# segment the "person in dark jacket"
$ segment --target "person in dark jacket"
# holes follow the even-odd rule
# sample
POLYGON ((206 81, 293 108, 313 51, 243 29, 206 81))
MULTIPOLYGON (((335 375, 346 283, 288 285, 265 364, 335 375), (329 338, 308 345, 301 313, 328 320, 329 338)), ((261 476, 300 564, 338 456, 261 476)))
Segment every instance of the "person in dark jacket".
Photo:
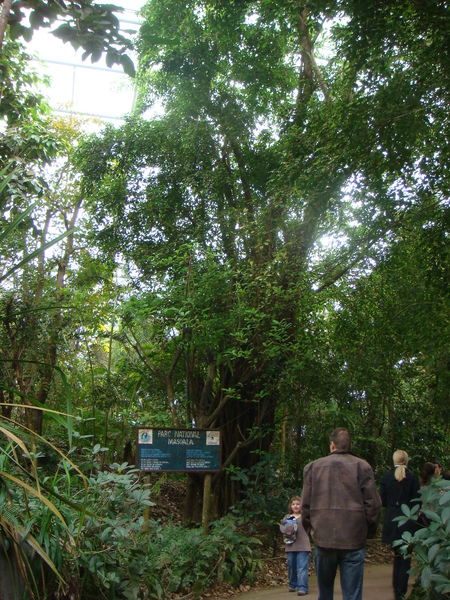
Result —
MULTIPOLYGON (((380 484, 380 494, 383 506, 386 510, 382 533, 382 543, 391 544, 395 541, 401 539, 404 532, 408 531, 413 534, 416 530, 417 526, 414 521, 409 521, 400 527, 395 518, 403 515, 401 507, 403 503, 411 509, 418 500, 420 486, 417 477, 407 468, 408 460, 408 454, 404 451, 398 450, 393 454, 394 470, 385 474, 380 484)), ((398 548, 394 547, 393 585, 395 600, 400 600, 404 598, 407 591, 409 576, 409 570, 411 566, 411 558, 405 558, 398 548)))
POLYGON ((314 560, 319 590, 319 600, 332 600, 337 569, 339 567, 343 600, 362 600, 365 548, 367 538, 374 537, 381 512, 381 500, 376 487, 372 469, 367 462, 351 453, 351 435, 346 428, 337 428, 330 435, 330 455, 312 462, 305 466, 302 499, 302 523, 306 532, 311 535, 314 542, 314 560))

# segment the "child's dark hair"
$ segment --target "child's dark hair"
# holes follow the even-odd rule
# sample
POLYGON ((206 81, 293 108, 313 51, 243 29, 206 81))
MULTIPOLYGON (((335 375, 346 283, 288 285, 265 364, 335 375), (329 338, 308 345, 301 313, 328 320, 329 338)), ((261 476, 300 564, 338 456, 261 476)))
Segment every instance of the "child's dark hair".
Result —
POLYGON ((288 512, 291 512, 292 510, 292 503, 295 501, 301 502, 301 497, 297 495, 294 495, 289 501, 288 508, 288 512))

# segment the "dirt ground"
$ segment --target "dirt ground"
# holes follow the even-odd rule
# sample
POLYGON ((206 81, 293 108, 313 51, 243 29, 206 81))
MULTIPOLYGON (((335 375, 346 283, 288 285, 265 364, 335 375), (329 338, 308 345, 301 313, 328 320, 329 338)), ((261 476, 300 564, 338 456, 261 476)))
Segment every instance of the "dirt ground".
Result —
MULTIPOLYGON (((392 564, 370 564, 365 566, 364 579, 363 600, 394 600, 394 595, 392 587, 392 564)), ((234 597, 238 600, 294 600, 298 595, 288 593, 288 586, 286 586, 240 593, 234 597)), ((318 594, 317 581, 315 575, 309 577, 309 591, 306 597, 310 600, 318 600, 318 594)), ((339 576, 337 576, 335 584, 335 591, 334 596, 335 600, 342 600, 342 596, 339 581, 339 576)))
MULTIPOLYGON (((216 584, 202 593, 202 600, 232 600, 236 598, 243 600, 269 599, 274 600, 294 600, 298 595, 288 593, 286 559, 284 549, 280 543, 275 557, 270 547, 263 548, 263 570, 251 584, 244 580, 237 589, 225 584, 216 584)), ((392 585, 393 553, 391 549, 381 543, 380 532, 375 539, 368 540, 366 550, 364 589, 364 600, 394 600, 392 585)), ((309 582, 310 590, 307 597, 313 600, 319 598, 312 557, 309 572, 309 582)), ((335 592, 335 600, 341 600, 341 595, 338 574, 336 581, 335 592)))

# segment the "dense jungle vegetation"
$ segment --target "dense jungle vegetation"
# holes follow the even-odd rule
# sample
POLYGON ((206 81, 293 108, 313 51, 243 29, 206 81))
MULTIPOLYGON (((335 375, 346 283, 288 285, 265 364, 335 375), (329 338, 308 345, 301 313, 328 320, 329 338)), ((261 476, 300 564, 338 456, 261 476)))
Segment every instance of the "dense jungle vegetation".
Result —
MULTIPOLYGON (((425 461, 438 460, 449 470, 450 345, 449 160, 450 26, 448 2, 440 0, 149 0, 142 12, 142 27, 133 45, 118 29, 114 6, 95 9, 90 0, 73 3, 2 0, 0 26, 1 71, 0 132, 0 494, 1 552, 13 556, 31 595, 44 598, 169 598, 191 592, 198 594, 213 581, 253 580, 259 566, 258 540, 248 535, 257 521, 270 541, 289 495, 301 491, 303 466, 328 452, 328 435, 336 425, 350 428, 355 451, 371 463, 378 477, 390 468, 393 450, 405 449, 417 474, 425 461), (58 117, 50 110, 25 48, 33 29, 61 23, 57 34, 96 61, 104 53, 110 66, 118 63, 135 81, 138 103, 124 125, 88 135, 82 119, 58 117), (224 468, 211 478, 211 525, 201 529, 204 477, 198 474, 146 477, 134 468, 136 426, 221 429, 224 468), (161 484, 169 477, 186 483, 182 523, 161 523, 151 512, 161 484), (133 46, 137 56, 134 67, 128 53, 133 46)), ((450 493, 439 479, 428 492, 434 508, 431 526, 412 541, 418 551, 422 597, 450 593, 450 493)))

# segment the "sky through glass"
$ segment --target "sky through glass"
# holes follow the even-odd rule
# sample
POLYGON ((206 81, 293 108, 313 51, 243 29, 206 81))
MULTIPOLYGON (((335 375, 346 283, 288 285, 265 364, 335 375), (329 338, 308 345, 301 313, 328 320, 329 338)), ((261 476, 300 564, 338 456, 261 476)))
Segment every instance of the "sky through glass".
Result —
MULTIPOLYGON (((69 43, 65 44, 45 29, 36 31, 31 42, 27 44, 28 51, 36 57, 36 64, 39 72, 47 74, 51 79, 51 88, 43 90, 49 99, 51 107, 62 114, 73 113, 94 117, 117 124, 131 111, 135 99, 131 81, 116 64, 112 69, 108 68, 103 58, 98 62, 82 61, 83 49, 75 51, 69 43)), ((122 29, 138 30, 139 25, 138 11, 144 4, 146 0, 119 0, 113 3, 124 8, 124 12, 120 16, 122 29)))

